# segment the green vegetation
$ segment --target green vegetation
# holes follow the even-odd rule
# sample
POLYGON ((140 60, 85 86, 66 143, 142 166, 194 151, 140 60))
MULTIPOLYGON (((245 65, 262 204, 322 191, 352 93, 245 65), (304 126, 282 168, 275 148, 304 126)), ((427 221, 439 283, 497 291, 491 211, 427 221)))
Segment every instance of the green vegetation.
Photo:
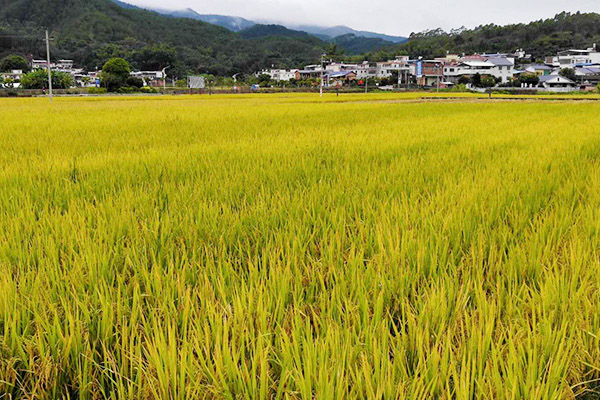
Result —
POLYGON ((265 51, 281 48, 281 46, 295 46, 296 52, 301 56, 300 60, 305 60, 309 57, 313 57, 323 51, 329 56, 337 60, 345 59, 342 54, 354 55, 358 55, 393 45, 395 43, 378 38, 370 38, 360 37, 353 34, 341 35, 331 39, 321 39, 315 36, 302 31, 292 30, 279 25, 262 25, 258 24, 239 32, 241 36, 247 39, 262 39, 265 51), (288 38, 293 38, 294 40, 281 41, 283 37, 288 38), (281 42, 278 44, 274 43, 277 40, 281 42), (332 46, 335 46, 334 51, 332 51, 332 46))
POLYGON ((25 72, 29 71, 30 67, 28 61, 23 57, 19 55, 13 55, 15 54, 4 57, 0 62, 0 72, 9 72, 13 70, 21 70, 25 72))
POLYGON ((104 64, 101 74, 101 85, 109 91, 116 91, 124 87, 129 86, 130 73, 131 71, 129 63, 125 60, 121 58, 112 58, 104 64))
POLYGON ((318 95, 55 99, 0 99, 0 164, 0 393, 13 400, 32 399, 527 399, 555 400, 591 394, 600 376, 600 151, 598 104, 593 102, 473 102, 474 95, 455 94, 465 101, 415 102, 422 94, 318 95))
POLYGON ((0 0, 0 33, 21 36, 12 39, 8 36, 0 38, 0 56, 17 51, 21 53, 46 54, 41 40, 43 28, 49 28, 55 40, 52 45, 53 57, 74 59, 76 63, 90 69, 102 66, 109 58, 118 57, 130 60, 136 68, 144 69, 148 67, 160 69, 170 65, 172 74, 183 76, 188 71, 230 75, 237 72, 252 72, 275 63, 286 67, 290 61, 305 63, 316 61, 323 48, 318 48, 319 39, 313 38, 316 42, 308 47, 304 40, 288 38, 284 41, 276 39, 256 42, 248 40, 224 28, 186 18, 174 18, 139 9, 125 9, 110 0, 74 0, 67 2, 60 0, 0 0))
POLYGON ((254 39, 275 36, 285 37, 308 38, 314 39, 317 42, 324 44, 324 42, 312 35, 305 32, 293 30, 280 25, 276 25, 272 24, 268 25, 262 24, 257 24, 239 32, 239 34, 246 39, 254 39))
POLYGON ((575 69, 571 68, 563 68, 559 70, 559 75, 571 80, 574 81, 577 79, 575 69))
POLYGON ((528 85, 529 86, 536 86, 539 82, 539 77, 537 74, 533 73, 524 73, 519 76, 518 81, 519 83, 528 85))
MULTIPOLYGON (((142 92, 147 93, 155 93, 157 90, 145 85, 144 79, 130 75, 131 69, 129 64, 125 59, 119 58, 112 58, 104 64, 100 77, 102 88, 109 92, 128 93, 142 92)), ((96 95, 100 93, 92 93, 96 95)))
POLYGON ((308 60, 315 62, 325 50, 328 44, 320 39, 307 33, 288 29, 279 25, 261 25, 259 24, 240 32, 241 36, 247 39, 265 55, 264 62, 264 67, 281 66, 297 67, 307 63, 308 60))
MULTIPOLYGON (((24 89, 48 89, 48 73, 46 69, 39 69, 24 75, 20 82, 24 89)), ((73 86, 75 83, 71 75, 67 73, 56 71, 52 71, 51 74, 53 88, 60 89, 67 89, 73 86)))
POLYGON ((256 25, 237 33, 190 18, 175 18, 136 8, 125 8, 110 0, 0 0, 0 57, 16 52, 23 54, 46 54, 41 40, 43 29, 48 27, 56 40, 51 47, 55 58, 69 58, 88 69, 95 69, 111 58, 118 57, 128 59, 134 68, 158 70, 170 65, 170 73, 181 78, 189 72, 231 76, 236 73, 251 73, 266 67, 293 67, 316 62, 331 42, 335 44, 346 54, 332 54, 337 60, 354 61, 368 60, 375 61, 390 59, 401 53, 428 58, 453 53, 494 52, 511 52, 522 47, 538 59, 570 47, 586 47, 600 42, 600 14, 562 13, 550 19, 530 23, 504 26, 486 25, 470 30, 456 30, 449 33, 435 30, 412 34, 408 42, 395 45, 381 38, 364 38, 349 34, 326 40, 277 25, 256 25))
POLYGON ((360 37, 353 34, 346 34, 334 38, 331 41, 341 47, 349 54, 354 55, 358 55, 379 50, 380 49, 392 46, 395 43, 379 38, 372 38, 360 37))
POLYGON ((458 30, 448 33, 438 29, 424 32, 411 34, 408 42, 395 47, 395 51, 403 51, 413 56, 422 56, 427 57, 442 56, 449 52, 456 54, 482 52, 512 52, 519 48, 523 48, 537 59, 550 55, 555 55, 558 51, 570 48, 588 48, 594 43, 600 43, 600 14, 594 13, 577 13, 573 14, 564 12, 549 19, 536 21, 526 24, 518 24, 503 26, 491 24, 478 27, 472 30, 458 30))

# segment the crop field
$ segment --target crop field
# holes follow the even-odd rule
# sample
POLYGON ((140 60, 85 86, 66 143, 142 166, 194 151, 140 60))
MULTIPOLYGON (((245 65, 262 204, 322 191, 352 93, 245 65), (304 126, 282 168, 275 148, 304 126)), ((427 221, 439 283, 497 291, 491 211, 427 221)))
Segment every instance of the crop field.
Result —
POLYGON ((467 96, 463 99, 424 101, 414 94, 340 95, 290 94, 280 95, 80 98, 34 99, 0 99, 0 399, 595 399, 600 391, 600 101, 493 101, 467 96))

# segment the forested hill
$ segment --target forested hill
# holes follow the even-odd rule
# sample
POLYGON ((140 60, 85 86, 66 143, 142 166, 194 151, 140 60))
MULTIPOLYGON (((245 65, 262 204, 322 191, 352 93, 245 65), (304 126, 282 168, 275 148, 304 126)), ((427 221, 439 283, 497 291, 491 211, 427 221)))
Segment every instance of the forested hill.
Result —
POLYGON ((259 25, 238 33, 194 19, 173 17, 133 7, 123 7, 111 0, 0 0, 0 57, 12 53, 44 57, 43 30, 48 28, 53 36, 52 53, 54 58, 72 58, 79 65, 92 69, 102 66, 107 59, 114 56, 125 57, 137 68, 155 70, 170 64, 172 74, 182 76, 189 72, 207 72, 223 75, 230 75, 238 72, 249 73, 268 66, 297 67, 317 61, 322 53, 335 45, 344 48, 348 57, 382 47, 378 52, 353 57, 375 61, 407 53, 414 57, 430 57, 453 53, 496 52, 512 52, 521 47, 538 59, 564 49, 576 47, 584 48, 600 42, 600 15, 595 13, 561 13, 550 19, 506 26, 486 25, 470 30, 463 29, 450 32, 436 30, 412 34, 406 43, 394 45, 379 39, 343 37, 325 41, 305 33, 274 25, 259 25))
MULTIPOLYGON (((318 46, 302 46, 302 52, 298 52, 297 46, 283 45, 277 40, 273 40, 273 47, 269 46, 269 39, 256 43, 226 29, 200 21, 184 18, 175 18, 161 15, 155 12, 132 8, 127 10, 110 0, 0 0, 0 55, 15 52, 42 57, 44 52, 41 40, 44 28, 49 28, 54 39, 52 46, 53 54, 58 58, 72 58, 78 63, 90 68, 98 67, 111 56, 128 57, 138 68, 151 69, 172 65, 172 70, 182 75, 186 70, 219 74, 229 74, 237 72, 251 72, 267 65, 291 66, 294 62, 311 63, 324 51, 318 46)), ((286 38, 286 44, 294 44, 293 38, 286 38)))
POLYGON ((257 24, 239 32, 241 36, 247 39, 251 39, 262 38, 272 36, 292 37, 299 38, 310 38, 315 39, 317 42, 321 40, 308 33, 302 31, 292 30, 285 27, 281 25, 267 24, 257 24))
POLYGON ((554 55, 560 50, 571 48, 589 47, 594 43, 600 44, 600 14, 594 13, 578 13, 572 14, 563 12, 550 19, 536 21, 526 24, 518 24, 503 26, 498 26, 493 24, 481 26, 471 30, 456 30, 449 33, 437 30, 411 34, 408 42, 395 47, 393 51, 403 51, 413 56, 433 57, 446 54, 447 51, 453 53, 496 52, 509 52, 522 48, 539 60, 546 55, 554 55))

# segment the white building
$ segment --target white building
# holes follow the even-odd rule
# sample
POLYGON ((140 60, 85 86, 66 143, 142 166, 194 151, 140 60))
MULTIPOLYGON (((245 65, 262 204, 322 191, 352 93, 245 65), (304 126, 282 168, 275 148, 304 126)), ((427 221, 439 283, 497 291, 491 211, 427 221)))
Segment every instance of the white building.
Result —
POLYGON ((409 71, 408 56, 398 56, 395 60, 391 60, 383 62, 378 62, 376 65, 376 78, 387 78, 393 75, 394 70, 395 71, 402 75, 408 71, 409 71))
POLYGON ((578 65, 583 65, 600 64, 600 52, 597 51, 595 43, 594 46, 585 50, 572 49, 559 52, 557 57, 553 58, 553 64, 561 68, 573 68, 578 65))
POLYGON ((74 64, 73 60, 69 60, 63 59, 55 63, 54 68, 55 68, 62 71, 69 71, 73 69, 73 64, 74 64))
POLYGON ((376 76, 376 68, 371 66, 368 61, 364 61, 364 62, 360 64, 346 63, 331 63, 326 66, 326 73, 352 72, 355 74, 357 79, 361 79, 368 78, 376 76))
POLYGON ((395 72, 393 71, 400 72, 408 71, 408 63, 403 61, 397 60, 392 60, 388 61, 378 62, 375 71, 375 76, 378 78, 389 78, 395 72))
POLYGON ((494 65, 491 72, 491 75, 500 80, 501 83, 505 83, 509 82, 513 79, 515 70, 514 68, 515 64, 514 59, 506 57, 491 57, 486 60, 494 65))
MULTIPOLYGON (((50 68, 65 72, 70 72, 73 68, 74 64, 73 60, 62 59, 55 63, 53 62, 50 63, 50 68)), ((35 59, 31 61, 31 67, 33 70, 40 69, 47 69, 47 60, 35 59)))
POLYGON ((372 78, 376 77, 376 73, 377 71, 376 66, 374 66, 370 65, 368 61, 364 61, 363 63, 358 65, 358 67, 355 72, 356 74, 357 79, 365 79, 372 78))
POLYGON ((497 79, 503 84, 512 80, 515 72, 514 67, 514 59, 511 58, 498 56, 499 57, 487 57, 487 59, 462 61, 454 64, 445 65, 443 71, 444 76, 449 82, 457 83, 462 76, 470 77, 476 74, 492 76, 497 79))
POLYGON ((294 79, 300 80, 314 78, 319 78, 324 70, 322 66, 320 65, 307 65, 301 70, 296 70, 295 74, 296 78, 294 79))
POLYGON ((303 70, 306 71, 310 71, 319 72, 324 69, 323 68, 322 66, 317 64, 312 64, 314 65, 309 65, 305 66, 303 70))
POLYGON ((548 75, 539 77, 540 81, 538 87, 542 88, 545 90, 556 92, 568 92, 577 90, 577 84, 573 81, 565 77, 558 75, 548 75))
MULTIPOLYGON (((31 67, 33 70, 40 69, 46 69, 47 67, 47 61, 45 60, 33 59, 31 62, 31 67)), ((55 67, 54 63, 50 63, 50 67, 53 68, 55 67)))
POLYGON ((270 76, 271 79, 277 81, 289 81, 296 78, 296 72, 299 69, 293 69, 289 70, 285 69, 266 69, 257 74, 258 75, 264 74, 270 76))
POLYGON ((20 81, 23 75, 23 70, 13 70, 10 72, 0 73, 0 80, 4 83, 0 83, 0 88, 18 88, 20 85, 20 81))
POLYGON ((328 72, 334 72, 351 71, 353 72, 358 69, 358 64, 340 63, 333 62, 327 65, 326 64, 325 70, 328 72))

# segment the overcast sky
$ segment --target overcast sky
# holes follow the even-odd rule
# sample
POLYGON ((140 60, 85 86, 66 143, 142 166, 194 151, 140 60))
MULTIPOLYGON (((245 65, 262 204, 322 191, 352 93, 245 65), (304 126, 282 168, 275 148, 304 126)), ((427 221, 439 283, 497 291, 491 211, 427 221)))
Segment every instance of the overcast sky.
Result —
POLYGON ((440 27, 446 30, 463 26, 469 28, 488 23, 507 24, 549 18, 562 11, 600 12, 600 2, 596 0, 463 0, 414 0, 410 1, 404 0, 168 0, 124 0, 133 4, 172 9, 189 7, 202 14, 221 14, 238 16, 253 20, 267 20, 277 22, 327 26, 344 25, 357 29, 367 30, 395 35, 408 36, 410 33, 440 27))

